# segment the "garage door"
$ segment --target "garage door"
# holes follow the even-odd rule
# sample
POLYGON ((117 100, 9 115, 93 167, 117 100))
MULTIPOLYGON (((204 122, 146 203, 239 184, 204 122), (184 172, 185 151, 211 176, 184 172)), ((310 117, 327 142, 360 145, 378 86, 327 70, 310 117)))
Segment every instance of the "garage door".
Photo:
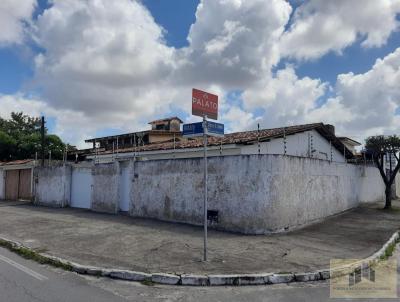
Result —
POLYGON ((91 208, 91 199, 93 182, 92 173, 90 168, 75 168, 74 166, 72 173, 71 196, 71 207, 89 209, 91 208))
POLYGON ((22 169, 24 170, 19 170, 19 182, 18 195, 18 199, 26 200, 30 200, 31 198, 31 170, 29 169, 22 169))
POLYGON ((18 198, 19 184, 19 170, 8 170, 7 172, 6 170, 5 190, 5 196, 6 200, 17 200, 18 198))
POLYGON ((20 170, 6 170, 5 189, 5 196, 6 200, 31 200, 31 169, 22 169, 20 170))

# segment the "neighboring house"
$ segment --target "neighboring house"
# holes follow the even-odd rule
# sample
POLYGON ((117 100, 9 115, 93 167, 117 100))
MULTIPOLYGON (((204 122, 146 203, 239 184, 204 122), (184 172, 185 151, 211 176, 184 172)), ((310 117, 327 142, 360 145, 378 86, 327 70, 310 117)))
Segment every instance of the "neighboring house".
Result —
POLYGON ((356 147, 358 147, 362 145, 362 144, 350 138, 346 137, 338 137, 338 138, 355 156, 357 153, 356 147))
MULTIPOLYGON (((226 134, 222 137, 208 137, 208 156, 215 156, 261 154, 279 154, 320 159, 338 162, 345 162, 347 158, 353 158, 352 146, 344 144, 339 138, 335 136, 334 126, 321 123, 310 124, 232 133, 226 134)), ((132 133, 88 140, 85 142, 99 143, 98 148, 91 149, 90 153, 86 153, 86 160, 94 160, 99 163, 110 162, 117 159, 122 160, 137 157, 144 159, 190 158, 203 156, 203 142, 201 138, 189 139, 182 137, 178 127, 182 121, 178 117, 151 122, 152 130, 144 131, 146 139, 141 141, 135 140, 131 145, 132 133), (118 145, 116 142, 118 137, 118 145)), ((134 138, 138 133, 133 133, 134 138)))
POLYGON ((33 174, 33 169, 36 165, 36 161, 29 159, 25 160, 19 160, 7 162, 0 163, 0 200, 4 199, 9 200, 31 200, 32 196, 33 180, 32 176, 33 174))
MULTIPOLYGON (((181 137, 180 125, 184 122, 177 117, 171 117, 150 122, 151 130, 129 133, 118 135, 96 138, 85 140, 86 143, 93 143, 93 149, 97 148, 105 151, 128 148, 135 146, 140 146, 167 141, 172 139, 181 137)), ((84 149, 87 151, 91 149, 84 149)))

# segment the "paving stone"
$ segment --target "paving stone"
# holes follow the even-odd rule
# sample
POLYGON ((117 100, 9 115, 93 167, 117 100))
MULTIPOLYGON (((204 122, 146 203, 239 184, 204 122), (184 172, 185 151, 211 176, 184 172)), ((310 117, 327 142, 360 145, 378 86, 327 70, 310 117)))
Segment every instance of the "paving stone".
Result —
POLYGON ((152 275, 146 273, 133 271, 123 270, 111 270, 109 274, 110 277, 113 278, 125 280, 136 281, 152 280, 152 275))
POLYGON ((71 263, 72 268, 72 272, 73 271, 79 274, 86 274, 86 270, 87 270, 86 266, 80 265, 81 264, 71 263))
POLYGON ((330 279, 330 271, 328 270, 324 270, 319 272, 321 279, 322 280, 326 280, 330 279))
POLYGON ((289 283, 294 281, 294 275, 292 274, 273 274, 268 277, 268 283, 274 284, 285 283, 289 283))
POLYGON ((209 280, 207 276, 203 275, 182 275, 181 278, 182 285, 202 286, 207 286, 209 282, 209 280))
POLYGON ((97 267, 86 267, 86 274, 94 276, 101 276, 102 274, 102 269, 97 267))
POLYGON ((319 272, 313 272, 309 273, 301 273, 295 274, 295 279, 297 282, 301 282, 316 281, 321 279, 321 276, 319 272))
POLYGON ((226 285, 239 285, 239 275, 209 275, 209 281, 211 286, 226 285))
POLYGON ((239 285, 261 285, 266 284, 268 283, 268 279, 271 274, 248 274, 246 275, 241 275, 239 278, 239 285))
POLYGON ((179 283, 180 281, 180 277, 176 275, 170 274, 156 273, 158 274, 152 274, 151 281, 152 279, 152 282, 163 284, 175 285, 179 283))

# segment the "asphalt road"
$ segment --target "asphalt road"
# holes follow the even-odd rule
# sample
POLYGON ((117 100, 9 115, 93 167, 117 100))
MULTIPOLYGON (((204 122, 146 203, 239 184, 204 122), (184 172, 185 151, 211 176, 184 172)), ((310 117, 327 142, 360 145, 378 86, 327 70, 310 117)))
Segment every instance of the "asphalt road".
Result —
MULTIPOLYGON (((118 301, 245 301, 348 301, 350 300, 329 299, 329 282, 301 283, 289 285, 235 287, 201 287, 163 286, 159 285, 149 286, 138 283, 113 280, 106 278, 99 278, 83 276, 42 265, 22 258, 0 247, 0 302, 63 301, 107 301, 111 302, 118 301)), ((400 301, 397 299, 386 299, 383 301, 400 301)), ((399 258, 400 254, 398 250, 395 257, 399 258)), ((361 301, 381 301, 364 299, 361 301)))
POLYGON ((75 274, 49 268, 24 259, 4 249, 0 248, 0 302, 53 302, 57 301, 61 302, 84 301, 127 301, 111 293, 89 284, 89 282, 75 274))

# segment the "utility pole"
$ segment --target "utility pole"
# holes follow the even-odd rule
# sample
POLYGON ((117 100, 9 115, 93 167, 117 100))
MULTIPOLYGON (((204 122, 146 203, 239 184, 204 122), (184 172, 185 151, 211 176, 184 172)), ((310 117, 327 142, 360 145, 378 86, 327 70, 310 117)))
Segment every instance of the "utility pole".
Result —
POLYGON ((43 115, 41 118, 41 166, 44 167, 45 159, 45 119, 43 115))

